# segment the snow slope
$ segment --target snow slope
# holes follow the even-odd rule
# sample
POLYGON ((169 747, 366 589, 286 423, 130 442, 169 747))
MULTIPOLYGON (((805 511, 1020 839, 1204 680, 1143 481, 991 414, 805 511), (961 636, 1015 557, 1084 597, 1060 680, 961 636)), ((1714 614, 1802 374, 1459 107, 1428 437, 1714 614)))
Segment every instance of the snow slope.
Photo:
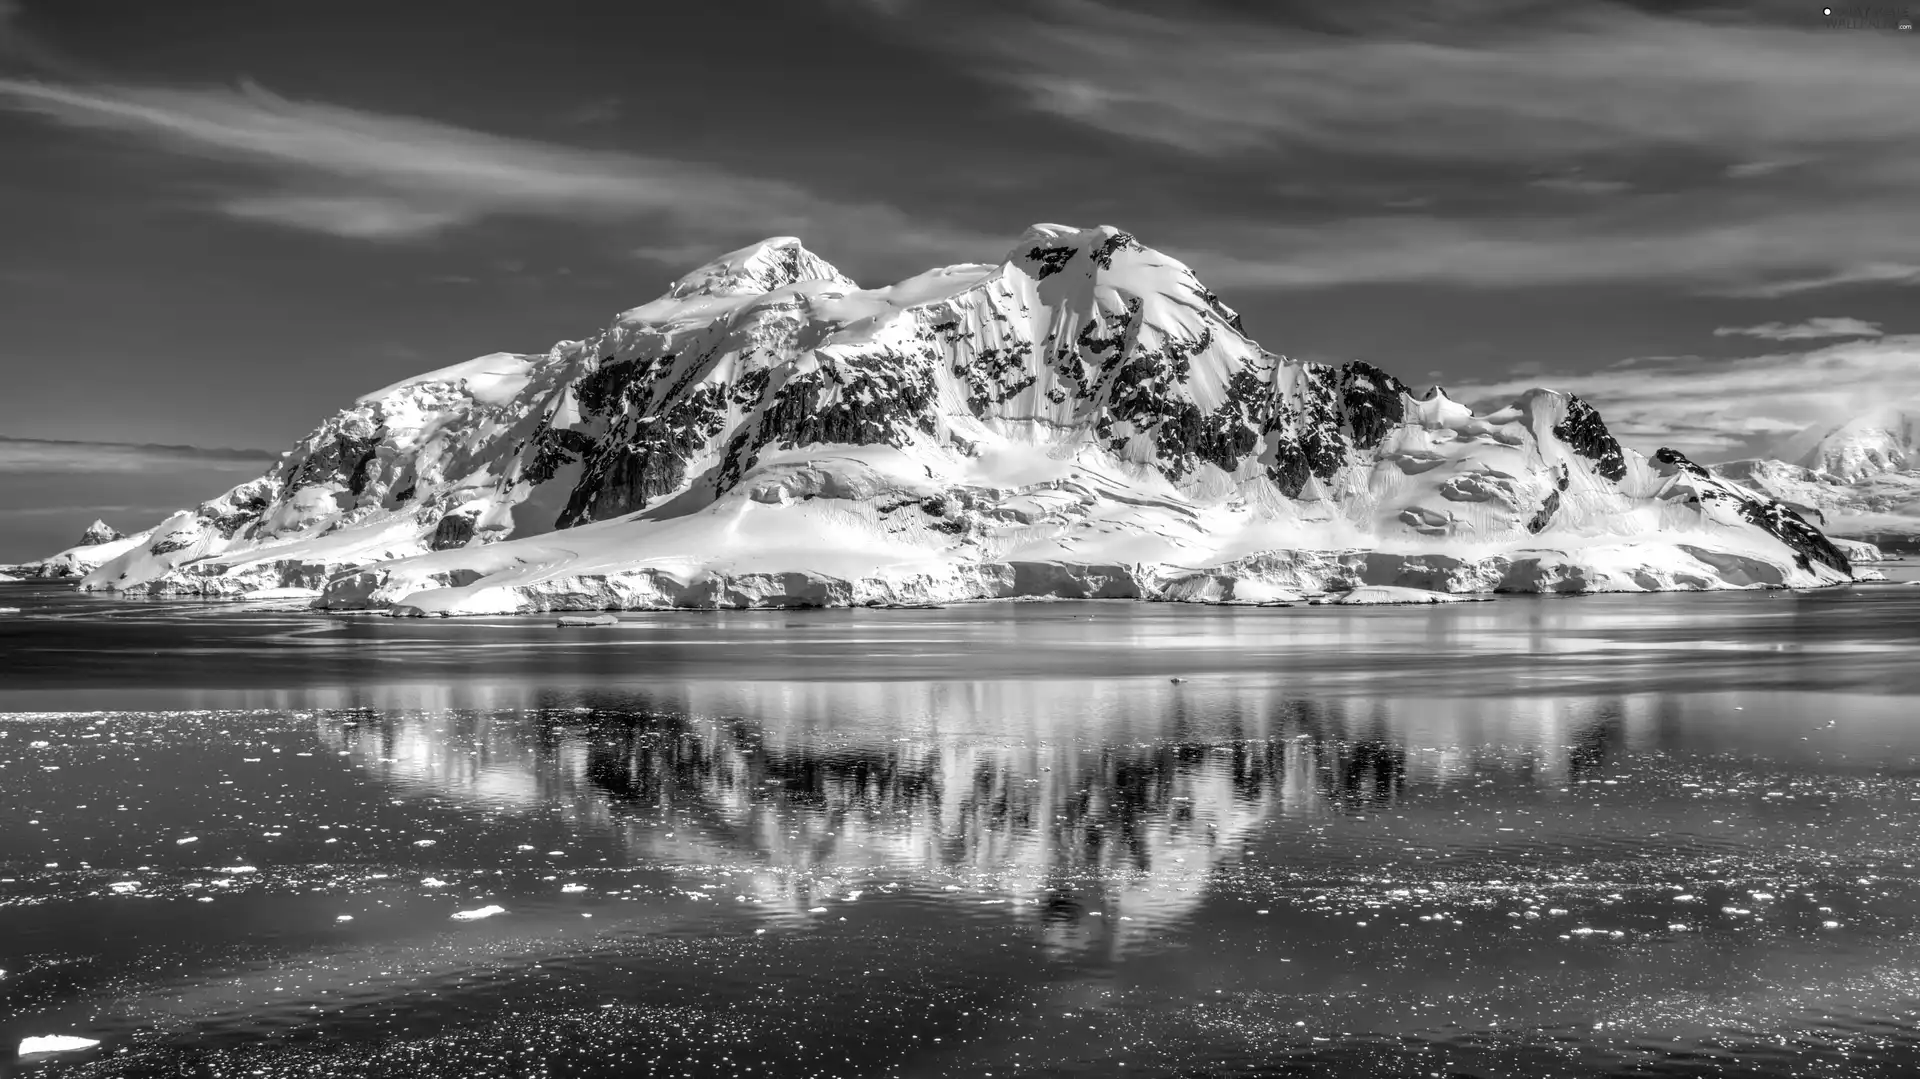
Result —
POLYGON ((328 419, 261 478, 168 519, 83 578, 81 588, 223 597, 274 587, 322 589, 321 606, 442 614, 661 606, 811 605, 1048 595, 1244 602, 1377 584, 1445 592, 1808 586, 1848 580, 1847 558, 1794 512, 1665 450, 1649 460, 1620 447, 1587 403, 1541 389, 1481 417, 1436 389, 1420 395, 1370 364, 1310 364, 1266 352, 1188 268, 1116 229, 1036 225, 1000 263, 943 267, 887 287, 864 290, 788 236, 738 250, 694 271, 591 338, 534 355, 493 354, 386 387, 328 419))

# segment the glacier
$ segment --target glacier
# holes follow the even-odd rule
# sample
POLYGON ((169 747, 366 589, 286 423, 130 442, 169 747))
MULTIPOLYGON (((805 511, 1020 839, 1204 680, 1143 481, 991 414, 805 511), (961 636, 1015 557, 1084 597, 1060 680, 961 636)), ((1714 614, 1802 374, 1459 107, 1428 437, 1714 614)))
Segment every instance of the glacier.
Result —
POLYGON ((1621 591, 1824 586, 1852 579, 1849 557, 1791 506, 1664 449, 1648 458, 1621 446, 1589 402, 1540 388, 1482 415, 1435 387, 1420 393, 1369 363, 1319 364, 1269 352, 1247 335, 1239 315, 1183 265, 1117 228, 1031 227, 1000 263, 944 266, 883 288, 863 288, 791 237, 776 237, 718 257, 585 340, 560 342, 543 354, 491 353, 365 394, 320 424, 263 475, 129 537, 106 538, 22 568, 26 573, 75 576, 82 590, 219 598, 308 596, 319 609, 446 615, 692 607, 830 606, 1046 596, 1267 604, 1378 587, 1437 593, 1621 591))

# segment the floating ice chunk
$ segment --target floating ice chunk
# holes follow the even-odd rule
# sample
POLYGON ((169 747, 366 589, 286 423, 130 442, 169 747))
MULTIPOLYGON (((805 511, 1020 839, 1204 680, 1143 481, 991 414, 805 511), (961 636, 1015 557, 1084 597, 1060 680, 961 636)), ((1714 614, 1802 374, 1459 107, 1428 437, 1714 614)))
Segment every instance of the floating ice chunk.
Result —
POLYGON ((415 847, 430 847, 436 845, 437 840, 431 839, 423 839, 412 842, 415 847))
POLYGON ((808 913, 822 913, 827 912, 828 908, 824 906, 816 906, 818 907, 809 908, 808 913))
POLYGON ((455 920, 466 921, 478 920, 506 913, 505 908, 497 905, 489 905, 471 910, 454 912, 450 917, 455 920))
POLYGON ((439 888, 448 886, 448 882, 432 877, 428 877, 423 879, 421 883, 423 887, 432 888, 439 888))
POLYGON ((190 843, 196 843, 200 842, 200 837, 196 835, 191 835, 184 839, 177 839, 173 841, 173 845, 177 847, 183 847, 190 843))
POLYGON ((139 886, 139 881, 120 881, 118 882, 112 882, 109 886, 115 893, 124 894, 137 890, 139 886))
POLYGON ((349 922, 354 920, 354 916, 345 914, 336 916, 336 922, 349 922))
POLYGON ((517 845, 516 850, 523 852, 536 850, 535 845, 525 844, 517 845))
POLYGON ((1841 922, 1834 920, 1827 920, 1822 923, 1823 928, 1832 929, 1838 928, 1841 926, 1841 922))
POLYGON ((257 868, 249 865, 234 865, 236 866, 223 867, 218 871, 231 875, 240 875, 253 874, 258 872, 257 868))
POLYGON ((35 1055, 77 1051, 100 1045, 98 1040, 62 1035, 50 1036, 27 1037, 20 1043, 18 1055, 22 1057, 35 1055))
POLYGON ((582 884, 574 883, 569 883, 562 886, 561 891, 564 893, 575 893, 587 891, 587 886, 582 884))

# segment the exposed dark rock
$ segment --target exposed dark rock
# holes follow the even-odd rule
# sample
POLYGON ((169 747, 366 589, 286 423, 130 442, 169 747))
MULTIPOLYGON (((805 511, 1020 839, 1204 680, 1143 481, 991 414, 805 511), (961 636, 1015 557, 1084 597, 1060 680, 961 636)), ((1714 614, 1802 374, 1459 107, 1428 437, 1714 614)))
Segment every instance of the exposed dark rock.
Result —
POLYGON ((270 504, 265 495, 256 493, 236 503, 231 512, 211 514, 205 509, 201 511, 203 519, 224 538, 230 539, 242 529, 258 521, 261 515, 270 504))
POLYGON ((663 413, 624 415, 620 426, 595 445, 586 445, 577 439, 568 441, 589 455, 582 473, 556 526, 564 528, 596 520, 604 520, 644 508, 651 500, 678 490, 686 480, 688 462, 704 450, 725 425, 728 388, 723 384, 706 384, 675 398, 663 413))
POLYGON ((343 432, 336 432, 330 443, 317 447, 298 466, 290 466, 285 476, 285 486, 288 491, 330 482, 343 484, 356 496, 363 492, 370 480, 379 445, 386 435, 385 429, 381 428, 364 437, 355 437, 343 432))
POLYGON ((1028 252, 1027 259, 1042 264, 1036 278, 1042 280, 1056 273, 1062 272, 1066 266, 1078 252, 1078 248, 1064 247, 1035 247, 1028 252))
POLYGON ((441 518, 429 540, 428 547, 437 551, 463 547, 471 540, 475 533, 475 519, 465 514, 450 514, 441 518))
POLYGON ((1334 389, 1335 371, 1327 365, 1307 364, 1300 368, 1301 391, 1297 400, 1278 402, 1268 423, 1269 457, 1268 476, 1280 491, 1293 499, 1299 497, 1311 476, 1328 482, 1346 460, 1350 448, 1341 425, 1334 389))
POLYGON ((1554 435, 1576 452, 1596 463, 1596 471, 1604 477, 1617 482, 1625 477, 1627 470, 1621 448, 1593 407, 1575 396, 1568 396, 1566 417, 1553 428, 1554 435))
POLYGON ((1682 453, 1663 446, 1654 453, 1654 460, 1661 465, 1671 467, 1703 479, 1713 479, 1712 473, 1706 468, 1694 463, 1682 453))
POLYGON ((533 455, 522 476, 532 483, 540 484, 550 481, 561 467, 579 460, 592 452, 596 444, 592 437, 580 431, 542 426, 531 441, 533 455))
POLYGON ((1125 232, 1117 232, 1089 251, 1089 259, 1103 269, 1111 269, 1111 260, 1114 253, 1119 250, 1143 250, 1132 235, 1125 232))
POLYGON ((642 357, 620 362, 611 356, 603 358, 595 370, 574 383, 575 398, 583 412, 592 415, 608 415, 626 411, 641 403, 642 391, 650 386, 657 372, 671 368, 675 358, 669 354, 653 358, 642 357))
POLYGON ((156 555, 170 553, 188 548, 199 539, 198 535, 191 531, 178 531, 170 534, 152 543, 148 548, 151 553, 156 555))
POLYGON ((1852 573, 1850 561, 1824 534, 1787 506, 1776 501, 1757 497, 1741 503, 1740 512, 1743 517, 1781 540, 1796 551, 1803 568, 1810 568, 1805 560, 1817 561, 1848 575, 1852 573))
POLYGON ((1531 533, 1538 534, 1546 529, 1559 506, 1561 497, 1560 489, 1549 492, 1541 507, 1529 521, 1528 528, 1531 533))
POLYGON ((1402 422, 1405 414, 1405 397, 1409 389, 1395 377, 1369 364, 1356 361, 1345 364, 1340 373, 1341 406, 1355 444, 1364 450, 1377 447, 1391 428, 1402 422))

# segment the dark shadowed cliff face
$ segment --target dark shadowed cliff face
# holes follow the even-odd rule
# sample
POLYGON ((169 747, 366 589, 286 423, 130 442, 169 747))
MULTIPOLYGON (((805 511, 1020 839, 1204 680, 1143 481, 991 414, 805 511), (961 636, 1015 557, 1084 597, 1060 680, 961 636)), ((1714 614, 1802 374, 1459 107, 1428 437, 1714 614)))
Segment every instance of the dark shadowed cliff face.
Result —
POLYGON ((1595 409, 1577 397, 1569 397, 1566 419, 1554 428, 1554 434, 1575 451, 1595 463, 1595 470, 1608 479, 1619 481, 1626 476, 1625 460, 1618 442, 1611 434, 1595 409))

